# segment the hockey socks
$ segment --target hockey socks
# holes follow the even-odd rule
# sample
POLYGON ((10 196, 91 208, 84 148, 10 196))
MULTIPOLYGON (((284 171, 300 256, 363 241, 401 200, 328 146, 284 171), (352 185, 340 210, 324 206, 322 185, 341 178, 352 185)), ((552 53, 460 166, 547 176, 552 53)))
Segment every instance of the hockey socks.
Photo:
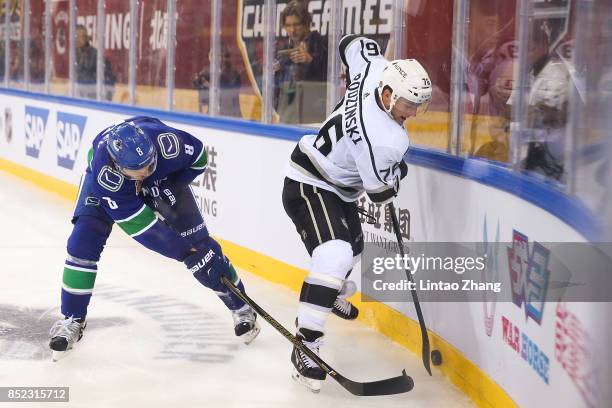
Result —
POLYGON ((87 313, 87 308, 90 301, 97 273, 97 263, 95 262, 69 256, 64 265, 61 301, 61 313, 65 316, 71 316, 76 319, 85 317, 87 313))

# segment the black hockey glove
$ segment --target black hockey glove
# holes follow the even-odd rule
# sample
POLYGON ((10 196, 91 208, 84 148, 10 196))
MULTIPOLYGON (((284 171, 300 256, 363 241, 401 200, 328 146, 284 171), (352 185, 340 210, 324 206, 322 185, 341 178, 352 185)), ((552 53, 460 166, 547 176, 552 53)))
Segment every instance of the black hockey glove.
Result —
POLYGON ((226 276, 231 280, 235 280, 235 272, 228 259, 223 255, 221 247, 212 237, 208 237, 197 249, 193 247, 192 251, 183 261, 188 269, 201 284, 218 292, 228 292, 221 280, 221 276, 226 276))

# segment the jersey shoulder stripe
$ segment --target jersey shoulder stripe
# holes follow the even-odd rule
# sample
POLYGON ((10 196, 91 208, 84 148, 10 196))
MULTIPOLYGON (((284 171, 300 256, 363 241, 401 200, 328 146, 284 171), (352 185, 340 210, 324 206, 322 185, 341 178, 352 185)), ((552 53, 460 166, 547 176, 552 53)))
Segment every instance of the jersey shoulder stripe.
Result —
POLYGON ((203 144, 201 150, 191 167, 192 169, 197 170, 204 170, 207 165, 208 159, 206 149, 203 144))
POLYGON ((346 51, 352 42, 360 38, 360 35, 351 34, 353 35, 347 35, 342 38, 339 44, 339 52, 341 60, 346 68, 346 76, 347 86, 350 85, 351 78, 350 67, 346 57, 346 51))
POLYGON ((350 35, 346 35, 340 40, 339 45, 339 52, 342 62, 348 67, 348 63, 346 57, 346 50, 353 41, 358 39, 361 36, 354 34, 348 34, 350 35))

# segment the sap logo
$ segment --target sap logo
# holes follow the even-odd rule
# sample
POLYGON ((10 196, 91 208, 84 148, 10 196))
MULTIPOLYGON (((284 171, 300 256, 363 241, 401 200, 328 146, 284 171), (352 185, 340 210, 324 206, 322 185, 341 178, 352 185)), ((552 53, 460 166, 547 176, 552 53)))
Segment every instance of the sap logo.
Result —
POLYGON ((67 169, 73 170, 75 161, 78 154, 87 118, 83 116, 61 112, 57 112, 57 119, 56 133, 57 141, 57 161, 58 165, 67 169))
POLYGON ((538 242, 534 242, 531 249, 529 247, 528 237, 515 230, 513 230, 513 246, 507 249, 513 303, 520 308, 525 305, 525 315, 526 320, 530 317, 539 324, 541 325, 550 275, 550 271, 548 267, 550 256, 550 251, 538 242))
POLYGON ((47 122, 50 110, 36 107, 25 106, 25 140, 26 154, 31 157, 38 158, 40 153, 41 146, 43 141, 47 122))

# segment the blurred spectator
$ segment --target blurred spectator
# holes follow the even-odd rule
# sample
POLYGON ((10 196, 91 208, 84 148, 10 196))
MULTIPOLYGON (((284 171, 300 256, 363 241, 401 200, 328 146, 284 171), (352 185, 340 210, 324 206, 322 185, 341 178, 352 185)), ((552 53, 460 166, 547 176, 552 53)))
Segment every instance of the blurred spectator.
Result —
POLYGON ((92 99, 96 99, 96 83, 97 61, 97 51, 90 43, 88 33, 84 25, 78 25, 76 28, 76 79, 77 83, 76 92, 77 96, 92 99))
POLYGON ((303 2, 299 1, 290 1, 281 14, 280 20, 289 38, 278 41, 276 46, 277 54, 273 67, 275 74, 275 108, 283 123, 313 123, 322 121, 325 117, 326 105, 327 47, 327 41, 321 36, 319 32, 310 30, 312 18, 303 2))
MULTIPOLYGON (((527 56, 529 91, 524 95, 526 120, 521 142, 524 153, 521 168, 543 174, 552 179, 559 180, 563 178, 563 157, 568 95, 571 82, 568 64, 555 52, 550 52, 551 36, 551 28, 546 20, 537 20, 528 42, 527 56)), ((514 71, 518 48, 513 32, 509 30, 514 24, 507 24, 498 31, 497 47, 488 51, 483 47, 477 49, 470 61, 468 72, 468 87, 474 96, 473 115, 470 132, 470 150, 469 154, 505 162, 509 161, 509 142, 512 108, 520 94, 514 85, 514 71), (492 140, 477 148, 478 117, 486 117, 487 131, 492 140)))
MULTIPOLYGON (((35 27, 32 30, 30 41, 29 63, 30 75, 30 82, 39 84, 44 82, 45 67, 44 50, 42 44, 43 39, 40 30, 35 27)), ((24 40, 18 41, 11 41, 10 70, 10 79, 20 81, 24 79, 23 50, 24 40)), ((0 78, 3 78, 5 69, 4 52, 5 47, 4 40, 0 40, 0 78)))
POLYGON ((45 70, 45 61, 43 44, 44 40, 40 28, 34 25, 31 32, 29 60, 30 58, 30 79, 32 83, 40 84, 44 82, 45 70))
POLYGON ((497 46, 471 62, 468 68, 468 88, 474 97, 469 135, 470 139, 470 147, 469 154, 503 162, 509 162, 509 150, 508 146, 510 117, 508 101, 513 90, 513 71, 515 59, 513 52, 516 48, 516 41, 510 36, 505 38, 500 38, 497 46), (479 146, 478 133, 479 122, 482 117, 486 118, 486 128, 492 140, 479 146))
POLYGON ((470 53, 466 75, 468 88, 473 97, 471 109, 465 112, 471 114, 467 136, 468 154, 502 162, 509 162, 509 129, 510 120, 508 100, 513 89, 513 71, 516 58, 517 43, 514 32, 515 22, 513 16, 515 12, 514 5, 498 0, 478 0, 470 3, 470 17, 474 22, 474 28, 470 32, 470 53), (489 137, 490 141, 483 143, 489 137))
MULTIPOLYGON (((220 67, 221 75, 219 80, 220 92, 219 96, 220 114, 224 116, 235 117, 242 117, 240 107, 239 95, 241 84, 240 73, 231 65, 230 52, 228 47, 222 45, 220 67)), ((194 87, 198 89, 199 111, 204 113, 207 105, 210 113, 209 101, 210 73, 207 67, 195 75, 193 82, 194 87)))
POLYGON ((544 20, 535 27, 530 43, 527 56, 530 63, 529 81, 530 87, 527 97, 525 140, 527 144, 526 154, 521 163, 521 168, 538 173, 559 181, 564 181, 564 172, 565 128, 568 117, 568 103, 570 87, 573 83, 569 71, 574 71, 570 66, 568 61, 562 58, 556 51, 550 52, 550 32, 544 20))
MULTIPOLYGON (((9 60, 8 69, 9 79, 17 81, 23 80, 23 55, 21 41, 11 41, 9 47, 9 60)), ((5 48, 3 39, 0 39, 0 76, 4 80, 5 69, 4 52, 5 48)))
POLYGON ((527 111, 527 124, 529 135, 526 158, 521 163, 522 168, 540 173, 556 180, 562 181, 564 173, 565 128, 568 117, 568 98, 571 79, 567 63, 553 56, 535 77, 530 90, 527 111))
POLYGON ((17 41, 10 41, 10 54, 9 71, 10 79, 19 82, 24 80, 23 76, 24 72, 23 67, 23 40, 17 41))
MULTIPOLYGON (((86 27, 82 25, 77 25, 76 30, 76 68, 77 96, 92 99, 96 99, 97 51, 90 43, 86 27)), ((108 59, 104 57, 104 88, 103 97, 107 100, 111 100, 114 92, 115 77, 108 59)))

